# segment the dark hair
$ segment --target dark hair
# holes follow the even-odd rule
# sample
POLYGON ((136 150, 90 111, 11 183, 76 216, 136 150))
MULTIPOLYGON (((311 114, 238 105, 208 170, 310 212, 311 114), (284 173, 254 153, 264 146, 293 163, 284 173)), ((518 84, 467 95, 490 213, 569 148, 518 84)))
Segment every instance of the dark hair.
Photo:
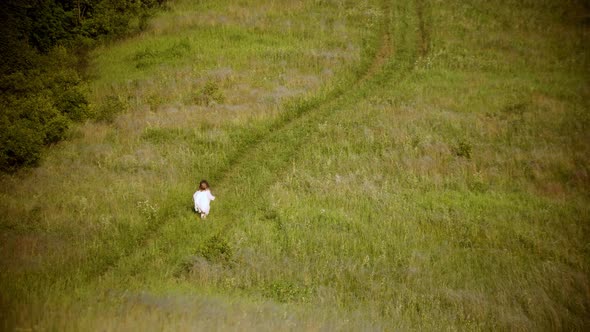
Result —
POLYGON ((205 180, 201 180, 199 186, 199 190, 204 190, 208 188, 209 188, 209 183, 205 180), (203 185, 206 185, 206 188, 203 188, 203 185))

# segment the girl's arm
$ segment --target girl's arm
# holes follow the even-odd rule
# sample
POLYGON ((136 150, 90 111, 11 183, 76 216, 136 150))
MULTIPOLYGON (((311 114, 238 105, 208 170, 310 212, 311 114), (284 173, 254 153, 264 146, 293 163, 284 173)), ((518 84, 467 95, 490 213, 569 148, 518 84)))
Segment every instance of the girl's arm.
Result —
POLYGON ((208 189, 207 194, 209 199, 211 200, 215 200, 215 198, 208 189))

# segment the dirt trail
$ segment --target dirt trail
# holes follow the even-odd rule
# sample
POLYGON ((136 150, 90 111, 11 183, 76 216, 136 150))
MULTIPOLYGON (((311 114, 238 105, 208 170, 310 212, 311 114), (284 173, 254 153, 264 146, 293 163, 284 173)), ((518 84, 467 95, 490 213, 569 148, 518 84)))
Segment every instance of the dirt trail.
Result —
MULTIPOLYGON (((262 153, 272 140, 279 141, 287 137, 294 131, 293 127, 306 123, 318 121, 317 115, 321 113, 326 117, 326 110, 332 109, 341 100, 343 95, 348 94, 354 88, 374 78, 380 71, 392 54, 392 47, 390 27, 390 4, 386 1, 382 1, 383 19, 381 26, 380 46, 371 63, 363 73, 345 89, 334 91, 323 100, 303 106, 293 114, 278 119, 275 123, 271 124, 267 131, 254 133, 243 140, 249 142, 239 149, 237 153, 233 155, 225 169, 220 169, 214 172, 210 179, 219 188, 223 190, 216 193, 226 200, 236 188, 244 179, 238 179, 241 175, 250 171, 251 165, 255 165, 258 169, 267 166, 259 161, 268 158, 268 154, 262 153), (317 110, 324 110, 322 113, 317 110)), ((143 249, 160 231, 167 221, 162 220, 148 225, 141 237, 140 241, 122 259, 135 253, 140 253, 143 249)), ((290 156, 282 161, 288 160, 305 139, 305 137, 290 137, 289 149, 280 148, 281 154, 290 156)), ((115 260, 98 269, 100 272, 94 276, 100 280, 106 274, 120 264, 120 260, 115 260)), ((209 232, 213 234, 225 231, 231 224, 230 220, 237 216, 224 215, 215 218, 225 220, 219 224, 225 225, 223 230, 216 229, 209 232)), ((208 236, 202 233, 203 238, 208 236)))
MULTIPOLYGON (((309 130, 326 118, 332 115, 337 107, 345 101, 345 96, 352 94, 362 86, 375 78, 389 60, 393 52, 390 22, 391 12, 389 1, 382 1, 383 18, 381 28, 380 45, 371 63, 363 73, 345 89, 334 94, 321 103, 308 108, 293 118, 273 128, 272 132, 251 145, 223 174, 216 184, 220 189, 219 196, 231 202, 225 206, 240 202, 243 195, 236 194, 247 180, 248 175, 260 172, 268 172, 269 176, 265 177, 267 181, 254 185, 259 189, 249 190, 254 194, 260 194, 265 184, 270 185, 281 171, 294 158, 301 145, 309 141, 309 130), (272 160, 272 164, 266 161, 272 160), (277 158, 278 154, 282 158, 277 158)), ((234 225, 233 221, 239 218, 239 214, 229 210, 216 217, 221 227, 212 230, 209 234, 222 234, 228 231, 234 225)), ((263 205, 257 208, 264 210, 263 205)))
POLYGON ((365 74, 361 78, 358 82, 363 82, 370 79, 376 75, 376 73, 380 72, 386 62, 389 60, 393 53, 393 49, 391 31, 391 10, 389 2, 385 1, 383 5, 383 32, 381 38, 380 47, 375 56, 371 65, 365 74))
MULTIPOLYGON (((244 221, 244 212, 233 207, 248 205, 255 216, 273 215, 267 198, 264 193, 295 159, 301 147, 310 142, 312 132, 317 125, 338 114, 338 109, 361 101, 377 86, 383 82, 379 80, 392 80, 401 81, 412 71, 408 64, 416 62, 405 58, 399 59, 401 64, 394 73, 387 72, 386 66, 394 60, 392 26, 392 17, 397 18, 395 29, 411 29, 412 24, 417 22, 415 8, 406 4, 394 9, 389 2, 384 2, 383 9, 382 35, 380 37, 380 46, 371 63, 358 79, 342 91, 320 104, 307 109, 293 118, 277 127, 271 132, 249 147, 223 174, 214 184, 219 189, 216 193, 220 200, 216 202, 214 222, 208 223, 200 232, 193 235, 187 243, 171 243, 170 246, 184 246, 185 256, 193 255, 199 246, 211 238, 228 236, 232 229, 244 221), (257 198, 245 203, 251 197, 257 198), (412 14, 412 18, 405 17, 412 14)), ((415 39, 404 37, 404 41, 412 43, 408 47, 415 48, 420 44, 415 39)), ((396 32, 397 35, 408 35, 406 30, 396 32)), ((405 52, 417 56, 418 52, 405 52)), ((274 220, 279 226, 282 220, 274 220)))
MULTIPOLYGON (((379 48, 369 66, 357 79, 345 89, 322 103, 306 110, 294 118, 278 126, 269 134, 254 144, 233 164, 225 172, 216 184, 220 190, 217 194, 226 201, 217 206, 215 221, 204 233, 198 234, 202 242, 212 236, 222 236, 231 230, 242 217, 243 211, 237 211, 231 207, 240 205, 246 197, 252 196, 260 198, 252 202, 251 207, 261 213, 269 210, 269 203, 264 197, 265 188, 270 187, 296 157, 298 151, 303 144, 309 143, 312 128, 332 117, 337 116, 339 107, 348 106, 364 99, 381 80, 402 82, 412 71, 417 59, 427 55, 429 41, 427 16, 423 0, 418 0, 404 4, 397 3, 394 5, 388 1, 382 1, 383 14, 382 29, 379 48), (397 60, 394 50, 394 37, 406 51, 397 60), (395 71, 388 71, 387 65, 396 61, 400 64, 395 71), (256 178, 258 182, 252 183, 251 178, 256 178), (417 34, 409 32, 414 28, 417 34)), ((195 244, 189 247, 195 249, 195 244)))
MULTIPOLYGON (((381 27, 380 45, 371 63, 364 72, 359 74, 356 80, 343 89, 334 91, 321 101, 306 105, 292 114, 277 120, 266 132, 256 133, 248 139, 248 143, 235 154, 226 168, 218 170, 211 179, 217 189, 216 194, 220 199, 216 202, 215 221, 197 230, 193 227, 195 220, 191 218, 186 225, 171 224, 164 220, 150 226, 146 231, 140 244, 132 249, 127 256, 106 266, 99 275, 99 280, 109 271, 123 265, 128 258, 132 263, 135 259, 144 260, 143 255, 150 244, 156 239, 159 247, 166 247, 177 254, 161 258, 170 265, 178 265, 179 255, 192 255, 200 244, 214 236, 223 236, 238 224, 244 213, 234 207, 244 205, 244 200, 250 197, 259 197, 250 203, 251 209, 263 213, 268 207, 266 199, 262 197, 265 188, 269 187, 296 156, 301 146, 309 141, 311 132, 318 124, 335 115, 339 107, 362 100, 381 79, 393 79, 383 74, 387 64, 394 60, 394 37, 392 33, 395 29, 395 37, 401 37, 401 47, 414 48, 419 47, 420 41, 408 38, 408 29, 422 19, 423 15, 415 12, 422 6, 413 7, 408 4, 396 4, 395 8, 387 1, 382 1, 383 19, 381 27), (163 233, 178 232, 179 237, 163 237, 156 234, 163 233), (191 232, 188 238, 184 232, 191 232)), ((398 60, 403 64, 393 75, 399 80, 412 70, 405 65, 415 62, 403 58, 398 60)), ((413 52, 404 52, 406 55, 413 52)))

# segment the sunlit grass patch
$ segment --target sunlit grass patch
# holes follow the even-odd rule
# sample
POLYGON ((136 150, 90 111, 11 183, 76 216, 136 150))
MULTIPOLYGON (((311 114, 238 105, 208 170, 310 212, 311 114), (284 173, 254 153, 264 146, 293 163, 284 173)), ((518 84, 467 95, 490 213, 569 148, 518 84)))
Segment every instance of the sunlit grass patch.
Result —
POLYGON ((12 240, 3 242, 0 279, 9 289, 0 302, 10 304, 7 327, 38 326, 57 329, 300 329, 503 330, 584 329, 588 324, 589 293, 588 210, 588 93, 585 63, 587 50, 578 38, 585 30, 573 16, 579 5, 554 1, 526 2, 514 1, 465 3, 460 1, 266 1, 249 2, 177 1, 153 20, 143 34, 96 50, 91 88, 94 109, 115 109, 109 121, 80 125, 69 140, 55 147, 40 168, 2 179, 0 233, 12 240), (192 211, 191 196, 202 177, 208 179, 216 196, 210 216, 202 221, 192 211), (48 308, 61 312, 60 318, 44 314, 48 308))

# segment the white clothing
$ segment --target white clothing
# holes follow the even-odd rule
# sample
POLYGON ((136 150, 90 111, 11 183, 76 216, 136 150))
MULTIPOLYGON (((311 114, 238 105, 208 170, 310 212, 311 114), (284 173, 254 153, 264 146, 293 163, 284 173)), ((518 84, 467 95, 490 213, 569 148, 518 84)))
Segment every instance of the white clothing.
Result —
POLYGON ((195 206, 195 210, 200 213, 209 214, 210 208, 210 201, 214 200, 216 198, 211 194, 209 189, 203 191, 199 190, 194 193, 193 197, 195 206))

